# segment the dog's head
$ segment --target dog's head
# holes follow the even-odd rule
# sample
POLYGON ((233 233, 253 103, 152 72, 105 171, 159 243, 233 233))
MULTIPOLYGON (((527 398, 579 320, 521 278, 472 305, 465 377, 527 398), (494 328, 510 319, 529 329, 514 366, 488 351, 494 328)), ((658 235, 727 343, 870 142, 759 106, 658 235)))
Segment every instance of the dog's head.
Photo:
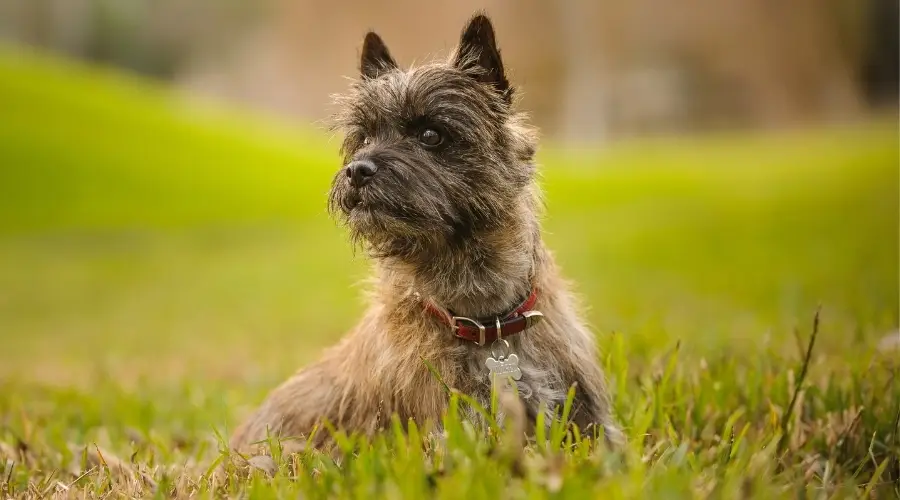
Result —
POLYGON ((482 231, 505 223, 517 197, 525 196, 534 175, 535 136, 512 108, 513 90, 507 80, 490 19, 478 14, 465 25, 459 44, 447 61, 404 70, 400 69, 380 37, 371 31, 364 39, 360 65, 361 78, 352 85, 350 92, 338 98, 339 109, 335 126, 345 134, 342 148, 343 164, 334 178, 328 204, 333 214, 347 223, 354 238, 379 256, 409 256, 442 246, 459 244, 482 231))

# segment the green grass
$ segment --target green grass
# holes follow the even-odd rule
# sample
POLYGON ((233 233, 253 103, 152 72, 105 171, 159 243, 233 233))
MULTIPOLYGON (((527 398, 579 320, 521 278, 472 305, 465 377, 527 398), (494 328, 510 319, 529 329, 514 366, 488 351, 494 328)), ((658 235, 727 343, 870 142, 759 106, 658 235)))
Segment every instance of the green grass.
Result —
POLYGON ((522 450, 515 435, 472 428, 449 414, 447 442, 438 447, 423 429, 407 434, 390 430, 370 443, 338 433, 342 459, 317 450, 285 458, 273 442, 275 477, 220 453, 221 439, 273 386, 338 339, 364 308, 360 284, 368 268, 325 214, 325 192, 338 163, 337 141, 314 129, 298 129, 256 116, 183 102, 164 89, 114 73, 5 49, 0 52, 0 496, 249 495, 255 497, 558 498, 804 497, 831 498, 899 495, 900 351, 880 343, 898 329, 898 158, 896 125, 880 124, 768 136, 746 135, 623 144, 601 151, 574 153, 548 147, 541 155, 548 210, 544 235, 589 308, 615 395, 615 409, 629 436, 629 447, 616 453, 592 446, 561 425, 522 450), (804 380, 800 377, 817 306, 822 319, 804 380), (210 467, 218 460, 232 464, 219 476, 210 467))

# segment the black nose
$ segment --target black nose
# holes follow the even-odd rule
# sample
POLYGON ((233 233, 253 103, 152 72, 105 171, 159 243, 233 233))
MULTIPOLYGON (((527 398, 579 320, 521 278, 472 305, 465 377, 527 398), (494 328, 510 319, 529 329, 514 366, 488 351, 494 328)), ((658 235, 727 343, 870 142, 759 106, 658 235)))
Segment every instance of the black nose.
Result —
POLYGON ((374 163, 368 160, 358 160, 350 163, 346 169, 346 174, 349 179, 352 186, 357 188, 361 187, 369 181, 371 177, 375 175, 377 168, 374 163))

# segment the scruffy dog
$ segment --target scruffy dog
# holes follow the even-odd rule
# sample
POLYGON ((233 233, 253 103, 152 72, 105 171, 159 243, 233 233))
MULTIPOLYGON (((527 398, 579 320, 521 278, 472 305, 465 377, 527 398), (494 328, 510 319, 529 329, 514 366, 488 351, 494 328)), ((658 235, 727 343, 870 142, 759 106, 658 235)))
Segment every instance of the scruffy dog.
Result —
POLYGON ((442 382, 489 406, 492 381, 514 379, 532 430, 538 412, 552 413, 564 403, 570 385, 577 384, 571 417, 584 433, 599 429, 610 443, 620 442, 622 435, 611 415, 608 394, 591 331, 586 328, 539 232, 540 193, 534 181, 536 136, 513 107, 513 89, 507 80, 490 19, 479 13, 465 25, 459 44, 448 61, 400 70, 381 38, 372 31, 365 36, 361 57, 361 77, 339 101, 336 127, 344 133, 343 166, 334 177, 328 204, 333 215, 347 225, 353 240, 374 259, 376 283, 370 306, 355 328, 317 362, 302 369, 270 394, 265 402, 237 429, 230 442, 233 449, 244 450, 269 436, 307 436, 316 424, 326 419, 338 428, 370 434, 378 431, 395 412, 404 423, 410 418, 439 425, 449 399, 442 382), (440 380, 431 372, 425 360, 440 374, 440 380))

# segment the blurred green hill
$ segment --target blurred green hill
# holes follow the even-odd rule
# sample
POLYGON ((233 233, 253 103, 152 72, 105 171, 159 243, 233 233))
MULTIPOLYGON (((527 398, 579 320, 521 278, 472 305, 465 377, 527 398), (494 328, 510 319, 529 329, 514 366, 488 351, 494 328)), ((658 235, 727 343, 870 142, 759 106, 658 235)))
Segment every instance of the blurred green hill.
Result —
MULTIPOLYGON (((353 252, 324 210, 329 180, 339 166, 338 140, 316 127, 303 128, 186 99, 142 80, 6 48, 0 50, 0 341, 0 370, 26 377, 54 377, 42 364, 89 370, 99 349, 107 363, 146 375, 163 360, 179 370, 199 370, 210 376, 243 374, 241 363, 264 356, 282 360, 260 369, 278 374, 336 340, 361 306, 354 283, 366 275, 364 260, 353 252)), ((839 130, 633 142, 594 151, 566 151, 547 144, 540 154, 548 203, 546 235, 564 270, 583 294, 598 332, 623 331, 636 350, 654 350, 683 338, 698 353, 742 353, 747 346, 793 345, 790 327, 808 320, 816 303, 822 302, 834 335, 824 338, 836 356, 855 346, 869 346, 898 320, 898 178, 896 125, 879 123, 839 130)))

